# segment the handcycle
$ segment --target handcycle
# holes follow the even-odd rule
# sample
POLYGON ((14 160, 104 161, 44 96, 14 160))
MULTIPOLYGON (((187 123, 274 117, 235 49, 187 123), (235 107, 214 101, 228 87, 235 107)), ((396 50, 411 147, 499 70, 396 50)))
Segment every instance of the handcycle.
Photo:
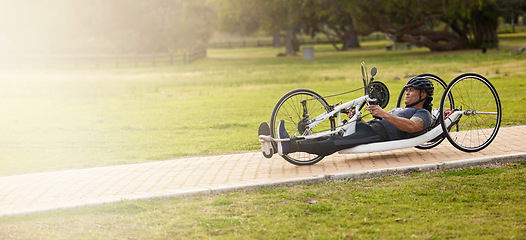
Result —
MULTIPOLYGON (((460 74, 448 84, 436 75, 426 73, 415 76, 429 79, 435 87, 435 96, 442 96, 433 99, 432 104, 440 107, 432 109, 432 125, 420 135, 407 139, 369 143, 360 145, 339 151, 340 154, 346 154, 385 151, 413 147, 420 149, 429 149, 439 145, 446 137, 453 146, 462 151, 469 152, 479 151, 487 147, 495 138, 500 127, 502 114, 500 99, 493 85, 483 76, 473 73, 460 74)), ((260 126, 259 140, 262 146, 263 155, 270 158, 276 151, 277 143, 285 141, 314 139, 337 134, 345 136, 352 134, 356 131, 356 125, 357 121, 368 114, 363 115, 361 111, 364 106, 372 104, 385 108, 389 101, 389 91, 385 83, 373 80, 377 73, 377 67, 372 67, 370 79, 366 66, 363 62, 361 67, 363 87, 339 94, 323 97, 314 91, 306 89, 295 89, 282 96, 273 109, 268 130, 261 130, 265 123, 260 126), (329 105, 326 99, 331 97, 361 90, 364 89, 364 96, 346 102, 329 105), (281 139, 277 138, 277 128, 279 120, 284 120, 287 132, 291 134, 290 138, 281 139), (350 120, 342 119, 341 115, 346 113, 352 109, 356 112, 350 120)), ((322 160, 324 156, 302 152, 296 152, 282 155, 285 160, 295 165, 312 165, 322 160)), ((401 107, 405 94, 405 88, 400 93, 395 107, 401 107)))

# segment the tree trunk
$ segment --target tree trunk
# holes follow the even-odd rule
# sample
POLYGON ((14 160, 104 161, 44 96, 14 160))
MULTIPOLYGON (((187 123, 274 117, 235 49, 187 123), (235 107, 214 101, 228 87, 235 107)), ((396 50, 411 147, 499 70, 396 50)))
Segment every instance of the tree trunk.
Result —
POLYGON ((285 43, 286 49, 286 53, 284 53, 288 56, 295 56, 296 54, 296 50, 295 52, 294 47, 295 31, 294 27, 288 27, 286 31, 286 40, 285 38, 286 44, 285 43))
POLYGON ((471 24, 473 35, 473 39, 471 42, 471 47, 476 48, 480 48, 484 49, 489 48, 494 48, 498 47, 498 37, 497 33, 498 23, 498 16, 492 9, 496 9, 496 6, 491 5, 487 5, 481 9, 476 9, 472 11, 472 20, 471 24))
POLYGON ((348 25, 348 30, 345 39, 342 39, 343 44, 342 45, 342 51, 346 51, 350 48, 360 48, 359 39, 358 41, 358 36, 354 33, 355 29, 354 24, 352 23, 348 25))
POLYGON ((350 48, 360 48, 359 39, 358 41, 358 36, 355 34, 350 34, 344 42, 343 41, 342 51, 345 51, 349 49, 350 48))
POLYGON ((276 31, 272 34, 273 40, 273 46, 276 48, 281 48, 282 46, 281 42, 281 38, 280 31, 276 31))

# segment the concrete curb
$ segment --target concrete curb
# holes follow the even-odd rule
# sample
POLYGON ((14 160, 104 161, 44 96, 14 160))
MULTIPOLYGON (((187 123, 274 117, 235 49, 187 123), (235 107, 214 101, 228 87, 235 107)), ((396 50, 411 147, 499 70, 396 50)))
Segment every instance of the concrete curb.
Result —
POLYGON ((496 156, 481 158, 468 159, 442 163, 419 165, 416 166, 402 167, 381 169, 361 172, 354 173, 333 175, 331 179, 338 180, 352 180, 365 179, 380 176, 385 176, 390 174, 394 174, 407 172, 418 171, 428 171, 442 169, 449 169, 471 167, 487 165, 493 164, 514 163, 519 162, 526 161, 526 153, 518 153, 520 154, 515 154, 496 156))
POLYGON ((196 196, 211 194, 217 194, 228 193, 242 190, 245 191, 250 191, 263 188, 276 187, 283 187, 304 184, 313 184, 325 182, 333 180, 348 180, 348 181, 372 178, 380 176, 385 176, 393 174, 403 173, 415 171, 429 171, 441 169, 449 169, 480 166, 495 164, 516 163, 526 161, 526 153, 519 153, 517 154, 513 154, 463 160, 441 163, 403 167, 389 168, 375 170, 363 171, 351 173, 322 175, 318 176, 303 178, 297 178, 271 182, 229 186, 206 189, 203 189, 181 193, 168 194, 160 196, 155 196, 147 198, 143 198, 142 200, 161 198, 165 197, 176 198, 196 196))

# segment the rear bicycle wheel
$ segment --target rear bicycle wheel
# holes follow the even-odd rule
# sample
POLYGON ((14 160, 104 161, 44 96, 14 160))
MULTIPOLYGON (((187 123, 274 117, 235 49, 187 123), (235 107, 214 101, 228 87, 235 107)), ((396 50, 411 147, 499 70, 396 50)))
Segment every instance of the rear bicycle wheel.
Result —
MULTIPOLYGON (((434 97, 431 103, 434 106, 432 116, 433 117, 432 122, 430 129, 434 128, 440 124, 440 118, 435 119, 435 115, 434 111, 439 111, 438 109, 440 105, 441 98, 436 96, 442 96, 447 86, 447 84, 439 77, 435 75, 431 74, 420 74, 415 77, 420 77, 425 78, 429 80, 433 83, 434 89, 434 97)), ((443 134, 427 142, 417 146, 414 148, 423 149, 430 149, 438 145, 445 139, 445 135, 443 134)), ((400 93, 398 98, 396 108, 400 108, 405 99, 405 87, 400 93)), ((450 94, 446 100, 453 106, 453 99, 450 94)))
MULTIPOLYGON (((314 91, 303 89, 296 89, 287 93, 278 101, 273 110, 270 122, 271 135, 274 139, 277 135, 277 127, 280 120, 285 120, 285 127, 290 136, 293 137, 307 136, 321 132, 335 129, 335 121, 333 117, 311 129, 307 127, 308 122, 317 116, 328 111, 330 107, 326 100, 314 91)), ((323 157, 315 154, 310 154, 303 152, 298 152, 294 153, 291 153, 281 156, 290 163, 297 165, 311 165, 316 163, 323 159, 323 157)), ((277 149, 276 143, 273 143, 274 148, 277 149)))
POLYGON ((450 106, 443 96, 440 107, 442 128, 447 138, 453 146, 460 150, 467 152, 473 152, 481 150, 488 146, 492 142, 496 136, 500 127, 501 121, 501 105, 499 97, 494 87, 486 78, 477 74, 470 73, 457 76, 448 86, 444 94, 452 95, 455 102, 455 106, 450 106), (445 118, 447 117, 444 113, 449 110, 464 112, 455 121, 454 126, 447 128, 445 124, 445 118))

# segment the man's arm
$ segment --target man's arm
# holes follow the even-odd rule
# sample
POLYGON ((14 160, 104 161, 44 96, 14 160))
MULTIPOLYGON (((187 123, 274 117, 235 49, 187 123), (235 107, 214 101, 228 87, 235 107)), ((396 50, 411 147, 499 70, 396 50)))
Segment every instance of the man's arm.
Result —
POLYGON ((396 116, 387 112, 378 106, 376 105, 368 105, 367 110, 371 111, 372 115, 375 116, 380 117, 388 121, 400 130, 406 132, 411 133, 415 133, 424 130, 424 122, 421 118, 417 117, 413 117, 410 119, 408 119, 396 116))

